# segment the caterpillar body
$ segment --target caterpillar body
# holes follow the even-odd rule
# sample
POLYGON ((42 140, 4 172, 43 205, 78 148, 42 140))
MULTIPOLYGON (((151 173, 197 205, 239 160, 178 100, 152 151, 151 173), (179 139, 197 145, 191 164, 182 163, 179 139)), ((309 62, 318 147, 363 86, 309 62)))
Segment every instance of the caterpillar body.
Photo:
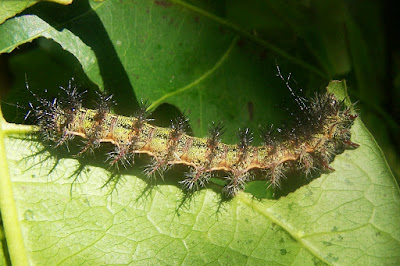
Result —
POLYGON ((82 107, 82 94, 70 82, 68 87, 63 89, 67 96, 50 100, 41 98, 34 94, 39 103, 36 107, 31 105, 41 135, 58 146, 77 136, 83 139, 86 144, 79 154, 106 142, 112 143, 115 149, 108 154, 111 165, 119 162, 133 164, 135 154, 146 154, 152 157, 151 162, 144 172, 148 176, 161 174, 172 166, 178 164, 186 165, 190 168, 181 182, 184 189, 192 190, 204 187, 215 172, 222 172, 227 182, 223 190, 225 195, 232 196, 244 189, 247 182, 255 179, 268 180, 273 185, 278 186, 288 170, 295 168, 307 174, 314 169, 332 169, 329 164, 337 153, 348 147, 358 147, 358 145, 350 141, 350 128, 357 115, 351 112, 351 106, 347 106, 330 93, 317 94, 311 99, 301 99, 300 111, 294 114, 294 122, 291 127, 282 127, 277 130, 264 130, 262 134, 263 142, 261 146, 252 146, 253 134, 248 128, 238 131, 239 142, 235 145, 226 144, 221 141, 221 136, 224 130, 221 124, 212 124, 207 138, 202 138, 191 136, 185 133, 187 119, 183 117, 176 119, 170 128, 159 127, 149 123, 149 114, 144 105, 133 118, 109 113, 111 98, 100 95, 97 110, 82 107))

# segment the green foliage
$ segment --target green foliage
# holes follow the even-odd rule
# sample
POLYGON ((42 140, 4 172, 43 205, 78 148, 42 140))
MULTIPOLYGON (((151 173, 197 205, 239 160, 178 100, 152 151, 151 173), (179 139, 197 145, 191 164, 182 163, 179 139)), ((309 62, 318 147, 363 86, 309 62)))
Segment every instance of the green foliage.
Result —
MULTIPOLYGON (((35 4, 41 0, 32 1, 34 0, 8 0, 6 1, 1 1, 0 4, 0 8, 1 12, 0 15, 0 23, 2 23, 7 19, 14 16, 19 13, 23 11, 25 9, 35 4)), ((49 0, 47 1, 52 1, 61 4, 69 4, 73 1, 71 0, 49 0)))
MULTIPOLYGON (((91 157, 80 159, 68 157, 29 138, 30 127, 0 121, 1 210, 7 246, 3 245, 2 263, 9 257, 16 264, 26 259, 32 264, 188 264, 377 264, 383 262, 393 264, 400 263, 400 198, 399 189, 381 150, 361 120, 357 119, 352 129, 352 141, 361 145, 358 149, 348 150, 337 156, 332 164, 336 171, 321 176, 280 199, 255 199, 248 193, 241 193, 232 200, 222 201, 220 191, 212 185, 187 199, 174 179, 180 180, 183 172, 178 169, 154 186, 134 167, 123 172, 116 191, 111 194, 102 186, 111 176, 105 163, 92 161, 91 157)), ((334 76, 346 73, 354 67, 354 78, 375 93, 376 77, 369 76, 374 65, 360 61, 368 48, 358 35, 362 34, 350 12, 351 7, 343 3, 335 6, 339 15, 334 21, 322 11, 329 9, 329 4, 304 5, 299 3, 288 6, 256 1, 243 7, 242 1, 234 1, 227 7, 204 2, 156 1, 78 1, 70 6, 62 6, 52 3, 39 3, 0 25, 0 53, 9 53, 18 47, 9 58, 9 68, 15 77, 15 83, 6 100, 23 106, 34 99, 24 87, 26 73, 32 91, 56 96, 58 86, 66 85, 71 76, 92 95, 96 87, 115 95, 116 113, 133 114, 140 99, 148 99, 157 115, 168 122, 172 111, 187 111, 194 136, 205 136, 211 121, 223 121, 227 129, 224 142, 236 142, 235 130, 247 126, 256 131, 259 124, 276 123, 285 119, 285 106, 292 101, 282 81, 276 77, 276 61, 284 72, 291 72, 309 96, 334 76), (343 21, 350 24, 352 50, 347 50, 341 35, 343 21), (312 10, 321 11, 310 16, 312 10), (21 45, 33 41, 31 45, 21 45)), ((2 109, 8 122, 22 121, 26 111, 2 104, 2 109)), ((347 89, 345 82, 332 81, 327 88, 345 98, 347 89)))

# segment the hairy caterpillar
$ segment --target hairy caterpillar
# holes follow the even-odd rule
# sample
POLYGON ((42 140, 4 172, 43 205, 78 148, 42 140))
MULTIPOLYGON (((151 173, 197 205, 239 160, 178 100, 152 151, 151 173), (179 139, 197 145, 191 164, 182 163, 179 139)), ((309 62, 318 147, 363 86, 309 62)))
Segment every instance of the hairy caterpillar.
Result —
POLYGON ((82 107, 82 94, 70 82, 67 88, 63 88, 67 97, 56 98, 50 101, 39 97, 33 93, 39 104, 31 107, 41 135, 54 143, 56 147, 77 136, 85 140, 85 145, 78 155, 105 142, 113 143, 115 149, 107 154, 111 165, 118 162, 133 164, 135 154, 146 154, 152 157, 151 163, 143 172, 148 176, 161 174, 175 164, 187 165, 190 169, 185 174, 185 178, 180 182, 185 189, 190 190, 197 189, 205 186, 214 173, 221 172, 227 183, 223 190, 225 195, 234 196, 238 191, 243 190, 247 182, 255 179, 268 180, 274 185, 279 185, 286 172, 294 168, 308 174, 314 169, 324 169, 333 170, 329 165, 335 155, 342 150, 349 147, 358 147, 358 145, 350 141, 350 128, 357 115, 352 114, 349 107, 330 93, 316 94, 313 99, 295 98, 300 110, 293 115, 294 121, 291 126, 283 126, 276 131, 271 128, 262 132, 263 144, 257 147, 252 145, 253 133, 247 128, 238 131, 239 142, 235 145, 224 144, 220 140, 224 130, 221 124, 212 124, 207 138, 192 137, 185 133, 187 119, 181 116, 175 120, 170 128, 159 127, 149 123, 149 115, 144 104, 133 118, 110 113, 111 96, 106 97, 100 94, 96 110, 82 107))

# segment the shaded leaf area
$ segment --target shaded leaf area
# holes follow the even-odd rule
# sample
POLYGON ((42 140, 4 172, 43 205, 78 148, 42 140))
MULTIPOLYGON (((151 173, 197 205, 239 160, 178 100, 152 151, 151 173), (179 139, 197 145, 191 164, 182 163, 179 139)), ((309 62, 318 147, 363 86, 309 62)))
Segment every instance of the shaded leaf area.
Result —
POLYGON ((10 264, 9 254, 8 253, 6 241, 6 238, 5 238, 3 226, 1 226, 1 230, 0 235, 1 242, 0 246, 1 250, 0 255, 0 263, 3 265, 10 264))
MULTIPOLYGON (((56 40, 63 46, 73 43, 67 33, 72 32, 78 39, 76 48, 65 49, 75 55, 81 64, 64 62, 65 54, 45 50, 44 58, 37 54, 33 61, 10 61, 17 74, 16 88, 23 92, 24 76, 26 72, 31 88, 41 91, 45 89, 56 95, 58 86, 67 84, 67 75, 78 75, 81 67, 91 80, 80 83, 84 89, 94 83, 114 94, 114 98, 118 105, 114 107, 117 113, 132 115, 140 99, 147 99, 151 103, 169 103, 186 112, 191 120, 191 126, 195 135, 206 136, 208 125, 213 121, 223 121, 229 129, 225 137, 226 141, 233 143, 237 141, 236 132, 238 128, 249 127, 257 133, 259 124, 275 123, 287 113, 284 108, 275 108, 286 99, 289 104, 293 102, 282 81, 276 77, 275 63, 288 64, 285 60, 269 54, 267 49, 239 37, 236 33, 224 28, 220 24, 199 15, 178 5, 165 5, 144 1, 133 2, 123 7, 111 1, 95 4, 91 2, 93 8, 82 1, 68 8, 47 4, 36 5, 32 10, 35 15, 12 19, 3 25, 2 30, 6 32, 13 32, 14 28, 20 26, 20 21, 26 19, 28 23, 22 24, 23 33, 21 39, 15 45, 42 36, 56 40), (61 65, 53 64, 48 68, 49 74, 39 70, 43 59, 51 61, 61 61, 61 65), (38 33, 29 19, 38 22, 41 27, 38 33), (79 43, 90 47, 91 51, 79 48, 79 43), (273 78, 265 79, 266 74, 273 78), (117 17, 120 21, 115 23, 117 17)), ((304 86, 319 79, 305 79, 301 68, 294 74, 304 86)), ((39 43, 42 49, 48 49, 48 43, 43 41, 39 43)), ((3 51, 10 51, 11 44, 3 44, 3 51)), ((15 89, 14 94, 26 94, 15 89)))
MULTIPOLYGON (((82 159, 65 158, 58 151, 45 149, 35 141, 17 136, 6 139, 7 155, 19 217, 29 259, 35 264, 78 264, 155 263, 178 264, 182 263, 259 264, 378 263, 384 260, 394 264, 400 260, 399 211, 399 191, 380 149, 358 118, 352 130, 352 140, 362 146, 337 156, 332 164, 337 172, 322 176, 279 200, 257 200, 244 193, 229 201, 222 200, 219 191, 211 186, 186 199, 177 182, 183 176, 183 170, 174 172, 164 181, 158 179, 154 186, 142 176, 140 167, 125 170, 115 192, 109 195, 109 187, 101 188, 110 179, 110 168, 101 160, 93 160, 88 154, 84 159, 89 164, 82 168, 82 159)), ((275 61, 284 69, 292 71, 299 84, 317 91, 321 85, 321 79, 292 61, 289 56, 274 53, 264 41, 260 27, 250 38, 212 18, 220 9, 207 2, 197 4, 211 13, 203 14, 197 13, 178 2, 154 1, 134 1, 121 4, 114 1, 94 2, 78 1, 71 6, 63 7, 49 3, 37 4, 22 15, 8 20, 0 26, 1 35, 9 38, 0 38, 0 52, 10 52, 18 46, 41 36, 54 41, 39 39, 20 53, 12 52, 9 63, 16 82, 6 102, 22 105, 35 100, 24 87, 26 73, 32 90, 44 96, 56 96, 72 74, 90 96, 96 86, 114 94, 116 113, 132 115, 141 99, 147 99, 156 106, 164 102, 155 112, 164 118, 156 122, 169 124, 173 112, 187 112, 194 136, 205 136, 210 121, 223 121, 227 127, 224 142, 236 143, 236 129, 250 127, 255 132, 260 124, 276 123, 288 117, 290 106, 294 102, 281 80, 276 77, 275 61)), ((329 63, 335 44, 326 51, 312 49, 319 40, 298 46, 287 40, 287 45, 279 44, 288 53, 305 59, 314 52, 313 61, 327 72, 335 74, 349 67, 329 63)), ((8 121, 22 121, 26 111, 11 112, 16 106, 3 106, 8 121)), ((345 97, 345 82, 333 82, 328 88, 345 97)), ((306 37, 308 32, 298 25, 296 32, 306 37)), ((234 17, 231 9, 226 17, 234 17)))
POLYGON ((262 39, 277 43, 287 51, 295 51, 297 57, 306 58, 307 62, 315 60, 324 72, 335 78, 344 75, 351 85, 349 93, 352 97, 359 100, 357 107, 362 115, 364 121, 382 148, 398 180, 400 176, 399 144, 398 137, 400 131, 398 101, 399 103, 399 87, 394 80, 398 80, 393 73, 398 73, 398 52, 399 42, 395 37, 398 26, 395 6, 377 1, 311 1, 307 2, 299 1, 290 1, 283 3, 279 1, 260 1, 254 0, 244 1, 230 1, 225 16, 233 23, 256 33, 262 39))
MULTIPOLYGON (((59 31, 52 27, 46 22, 38 17, 33 15, 25 15, 6 22, 0 29, 0 35, 3 37, 1 43, 3 52, 10 52, 15 49, 18 45, 35 39, 39 37, 43 37, 52 39, 60 44, 63 49, 74 55, 74 57, 78 59, 86 75, 90 78, 95 81, 99 75, 98 65, 97 64, 96 59, 91 48, 84 44, 81 39, 66 29, 59 31)), ((101 88, 101 80, 96 82, 101 88)))

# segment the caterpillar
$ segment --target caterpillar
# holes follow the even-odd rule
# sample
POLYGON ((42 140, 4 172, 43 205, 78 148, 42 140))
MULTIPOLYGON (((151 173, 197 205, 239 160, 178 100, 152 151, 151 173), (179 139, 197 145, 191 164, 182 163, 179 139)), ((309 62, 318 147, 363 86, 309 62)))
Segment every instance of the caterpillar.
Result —
POLYGON ((217 172, 226 182, 222 193, 231 198, 244 188, 247 182, 254 180, 267 180, 274 186, 279 186, 282 179, 290 169, 295 169, 308 175, 314 170, 334 170, 329 164, 337 153, 347 148, 360 146, 350 140, 350 129, 357 115, 351 112, 351 106, 345 106, 344 101, 340 101, 331 93, 319 93, 310 99, 295 97, 300 110, 292 114, 294 122, 276 129, 272 127, 262 130, 262 146, 252 146, 253 134, 248 128, 240 129, 237 134, 239 139, 237 145, 225 144, 220 140, 225 128, 219 123, 212 123, 207 138, 201 138, 188 135, 186 131, 188 120, 184 117, 179 117, 173 121, 170 128, 159 127, 150 123, 149 114, 146 103, 136 112, 135 116, 129 117, 110 113, 110 106, 112 102, 112 96, 105 96, 99 93, 99 99, 96 110, 83 107, 82 98, 84 93, 80 93, 71 80, 66 88, 61 87, 66 96, 50 100, 42 98, 31 92, 39 103, 35 106, 31 104, 31 111, 39 128, 39 134, 47 141, 52 142, 55 148, 79 136, 85 143, 78 156, 106 142, 113 144, 114 149, 108 153, 108 161, 113 165, 120 162, 133 165, 136 154, 148 154, 151 158, 151 162, 143 172, 149 177, 161 175, 173 165, 186 165, 189 169, 180 182, 184 189, 190 191, 204 187, 217 172))

